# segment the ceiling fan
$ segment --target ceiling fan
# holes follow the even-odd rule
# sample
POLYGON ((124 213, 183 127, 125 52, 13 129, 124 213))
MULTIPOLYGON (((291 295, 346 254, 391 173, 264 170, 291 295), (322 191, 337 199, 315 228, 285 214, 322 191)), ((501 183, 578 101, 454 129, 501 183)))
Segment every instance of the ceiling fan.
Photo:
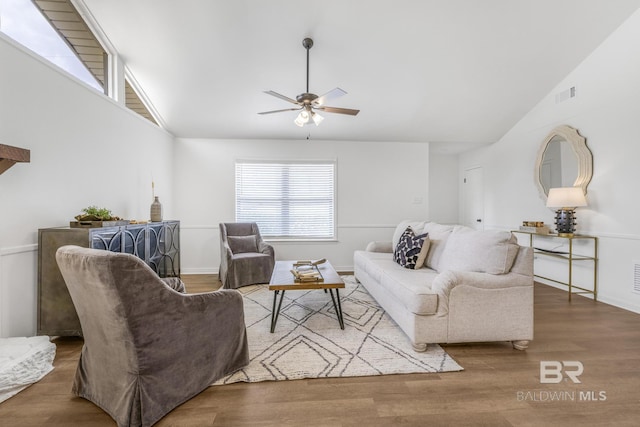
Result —
POLYGON ((265 91, 264 93, 271 95, 297 105, 297 107, 263 112, 257 113, 262 115, 290 111, 301 111, 294 121, 296 125, 301 127, 313 121, 317 127, 324 118, 314 110, 319 110, 324 112, 350 115, 354 116, 358 114, 360 110, 326 106, 326 102, 346 94, 344 90, 336 88, 320 96, 309 92, 309 51, 313 44, 312 38, 305 38, 302 43, 307 52, 306 92, 296 96, 296 100, 272 91, 265 91))

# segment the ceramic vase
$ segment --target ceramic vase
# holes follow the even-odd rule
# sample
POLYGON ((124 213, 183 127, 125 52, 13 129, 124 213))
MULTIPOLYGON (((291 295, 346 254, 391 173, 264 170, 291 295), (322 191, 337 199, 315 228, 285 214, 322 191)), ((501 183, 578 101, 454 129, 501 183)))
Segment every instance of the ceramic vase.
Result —
POLYGON ((158 196, 155 196, 150 208, 150 220, 153 222, 158 222, 162 221, 162 205, 160 201, 159 200, 158 196))

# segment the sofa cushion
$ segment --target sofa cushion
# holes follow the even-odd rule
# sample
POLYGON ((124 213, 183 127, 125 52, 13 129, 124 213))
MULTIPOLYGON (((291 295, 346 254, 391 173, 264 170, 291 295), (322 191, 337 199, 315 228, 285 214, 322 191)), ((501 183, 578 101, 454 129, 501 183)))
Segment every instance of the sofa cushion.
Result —
POLYGON ((233 254, 256 252, 258 252, 257 239, 257 235, 249 235, 247 236, 227 236, 227 241, 231 250, 233 254))
POLYGON ((393 260, 393 255, 388 252, 377 252, 355 251, 353 257, 353 262, 354 270, 361 270, 368 274, 374 280, 378 283, 382 283, 382 275, 384 274, 384 270, 390 267, 400 267, 393 260))
POLYGON ((432 222, 425 223, 422 233, 429 233, 430 244, 429 253, 428 251, 425 266, 440 272, 439 266, 440 260, 445 247, 446 242, 454 227, 453 225, 443 225, 432 222))
POLYGON ((427 238, 427 234, 416 235, 411 227, 409 225, 402 234, 398 243, 394 250, 394 261, 398 263, 402 267, 410 269, 420 268, 426 257, 426 254, 422 254, 422 249, 426 238, 427 238), (421 264, 417 264, 421 254, 423 255, 421 264))
POLYGON ((354 266, 356 271, 361 270, 377 283, 393 295, 402 306, 406 307, 409 312, 420 315, 431 315, 436 314, 438 306, 438 294, 432 290, 431 285, 438 273, 433 270, 425 268, 413 270, 403 268, 393 261, 393 255, 389 253, 354 251, 354 266))
POLYGON ((468 228, 460 228, 451 233, 448 238, 438 266, 438 271, 450 270, 455 271, 468 271, 495 274, 504 274, 510 271, 519 249, 516 238, 510 232, 493 230, 485 231, 479 231, 468 228))
POLYGON ((412 270, 403 268, 396 264, 389 267, 385 266, 382 276, 381 284, 390 292, 406 307, 409 312, 419 315, 431 315, 436 314, 438 306, 438 295, 431 288, 431 284, 438 274, 433 270, 425 268, 417 270, 412 270))
POLYGON ((388 266, 397 267, 399 266, 393 261, 392 253, 375 252, 359 251, 355 251, 354 256, 354 270, 362 270, 378 283, 381 283, 385 268, 386 269, 390 267, 388 266))

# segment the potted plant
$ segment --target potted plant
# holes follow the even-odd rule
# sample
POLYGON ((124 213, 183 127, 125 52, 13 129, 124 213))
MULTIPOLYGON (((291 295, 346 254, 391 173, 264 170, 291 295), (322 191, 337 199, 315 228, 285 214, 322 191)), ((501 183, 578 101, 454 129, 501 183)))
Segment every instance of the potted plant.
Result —
POLYGON ((82 213, 76 216, 75 217, 76 221, 71 221, 69 225, 73 228, 85 228, 104 227, 130 224, 128 220, 124 220, 118 216, 114 216, 110 210, 106 208, 99 208, 96 206, 89 206, 82 209, 82 213))

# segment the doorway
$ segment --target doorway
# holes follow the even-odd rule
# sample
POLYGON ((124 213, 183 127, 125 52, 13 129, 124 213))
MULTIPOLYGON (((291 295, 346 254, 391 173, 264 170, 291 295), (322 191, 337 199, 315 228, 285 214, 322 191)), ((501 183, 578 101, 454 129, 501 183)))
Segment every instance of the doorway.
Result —
POLYGON ((473 167, 464 171, 463 186, 463 224, 477 230, 484 230, 484 195, 483 172, 482 167, 473 167))

